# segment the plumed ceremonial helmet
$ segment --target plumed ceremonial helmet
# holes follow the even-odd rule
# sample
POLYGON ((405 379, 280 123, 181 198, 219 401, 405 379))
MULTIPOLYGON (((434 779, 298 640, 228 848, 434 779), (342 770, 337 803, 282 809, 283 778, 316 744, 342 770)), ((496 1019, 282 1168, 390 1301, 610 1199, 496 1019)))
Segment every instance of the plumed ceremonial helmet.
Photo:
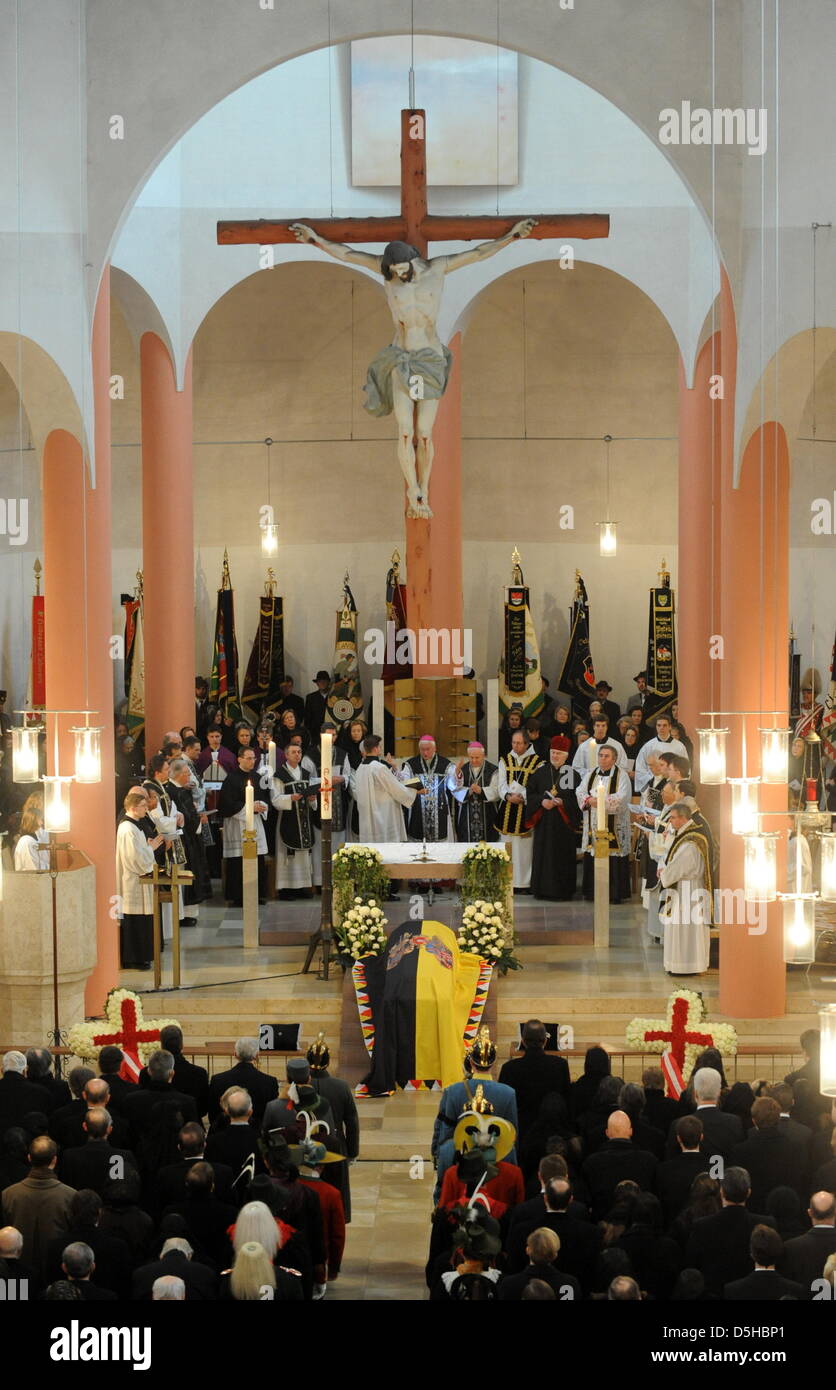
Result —
POLYGON ((320 1031, 316 1038, 307 1051, 306 1056, 311 1072, 318 1072, 326 1070, 330 1064, 330 1053, 325 1038, 324 1032, 320 1031))
POLYGON ((487 1070, 494 1065, 496 1058, 496 1049, 490 1037, 490 1032, 487 1026, 480 1027, 477 1037, 469 1051, 466 1058, 467 1070, 487 1070))

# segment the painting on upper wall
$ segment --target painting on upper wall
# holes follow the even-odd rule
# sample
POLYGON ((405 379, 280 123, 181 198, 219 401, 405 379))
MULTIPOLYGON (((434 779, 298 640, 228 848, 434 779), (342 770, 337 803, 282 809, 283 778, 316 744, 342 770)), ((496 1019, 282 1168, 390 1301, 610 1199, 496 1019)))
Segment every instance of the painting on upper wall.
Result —
MULTIPOLYGON (((414 36, 415 106, 427 112, 427 184, 438 186, 509 186, 518 181, 518 54, 505 49, 467 40, 419 35, 414 36)), ((352 183, 356 186, 398 186, 400 182, 400 112, 409 102, 408 77, 413 44, 409 35, 360 40, 351 43, 351 123, 352 183)))

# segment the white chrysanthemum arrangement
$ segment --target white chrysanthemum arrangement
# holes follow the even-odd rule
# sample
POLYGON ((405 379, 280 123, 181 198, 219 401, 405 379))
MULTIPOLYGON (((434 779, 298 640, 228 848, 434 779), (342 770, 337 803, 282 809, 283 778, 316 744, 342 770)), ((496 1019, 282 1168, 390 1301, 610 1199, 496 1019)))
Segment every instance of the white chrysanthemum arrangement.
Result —
POLYGON ((385 914, 374 898, 364 899, 359 896, 355 896, 353 903, 335 930, 344 953, 357 960, 365 956, 382 954, 386 946, 388 937, 387 930, 388 925, 385 914))

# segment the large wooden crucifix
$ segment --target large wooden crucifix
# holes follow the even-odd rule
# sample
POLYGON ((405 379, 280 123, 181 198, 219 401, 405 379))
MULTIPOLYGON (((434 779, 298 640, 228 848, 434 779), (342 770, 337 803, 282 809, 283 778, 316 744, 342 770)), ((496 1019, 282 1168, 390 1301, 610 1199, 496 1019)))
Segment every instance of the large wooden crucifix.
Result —
POLYGON ((408 517, 430 518, 429 482, 432 465, 432 425, 449 376, 449 354, 436 335, 436 319, 445 274, 493 254, 517 238, 607 237, 610 218, 599 214, 554 215, 541 213, 521 220, 489 216, 436 216, 428 214, 425 149, 426 127, 424 110, 404 110, 401 114, 401 216, 319 220, 310 225, 292 221, 219 222, 217 234, 219 244, 311 242, 336 259, 381 273, 395 327, 395 339, 372 363, 366 385, 366 410, 375 415, 396 414, 399 435, 399 460, 407 485, 408 517), (483 245, 455 255, 426 259, 429 241, 472 241, 489 237, 483 245), (353 250, 343 243, 388 243, 382 257, 353 250))
MULTIPOLYGON (((486 215, 438 216, 428 213, 426 169, 426 119, 424 110, 401 111, 401 211, 399 216, 317 219, 309 225, 290 220, 221 221, 217 228, 217 243, 271 245, 308 240, 335 259, 380 273, 395 326, 394 340, 371 363, 366 384, 366 410, 377 416, 394 413, 398 426, 398 457, 407 488, 407 575, 410 593, 410 626, 435 626, 436 607, 432 594, 433 552, 438 551, 430 524, 429 487, 433 458, 432 432, 435 416, 450 376, 452 356, 437 336, 436 321, 444 277, 450 271, 492 255, 519 237, 531 236, 536 239, 587 239, 609 236, 609 216, 602 214, 535 214, 524 219, 486 215), (430 241, 477 241, 483 238, 492 239, 461 253, 426 259, 430 241), (387 243, 383 256, 353 249, 341 243, 387 243)), ((443 536, 443 548, 462 547, 460 534, 443 536)))

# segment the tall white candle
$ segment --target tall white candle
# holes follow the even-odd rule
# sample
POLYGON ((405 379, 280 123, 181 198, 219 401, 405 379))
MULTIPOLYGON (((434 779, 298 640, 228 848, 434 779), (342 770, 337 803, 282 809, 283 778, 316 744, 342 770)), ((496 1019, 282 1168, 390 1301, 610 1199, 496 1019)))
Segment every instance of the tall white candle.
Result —
POLYGON ((323 819, 332 819, 332 777, 333 735, 329 730, 321 734, 321 815, 323 819))
POLYGON ((252 784, 248 783, 245 790, 245 820, 246 830, 251 833, 254 829, 254 790, 252 784))
POLYGON ((599 831, 607 829, 606 796, 606 790, 604 782, 599 780, 597 786, 597 800, 596 804, 597 816, 597 828, 599 831))
POLYGON ((268 761, 272 775, 275 776, 276 770, 276 743, 271 739, 268 745, 268 761))

